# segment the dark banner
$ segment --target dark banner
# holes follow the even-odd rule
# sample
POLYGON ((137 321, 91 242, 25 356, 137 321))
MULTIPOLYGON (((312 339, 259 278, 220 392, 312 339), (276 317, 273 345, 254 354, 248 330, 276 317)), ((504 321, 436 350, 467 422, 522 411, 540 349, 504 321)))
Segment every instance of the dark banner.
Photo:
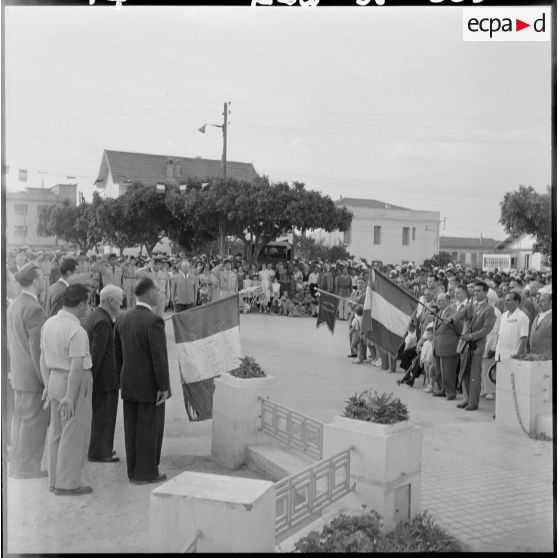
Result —
POLYGON ((339 299, 333 296, 323 292, 320 292, 319 300, 318 315, 316 327, 318 327, 325 322, 333 335, 334 330, 339 300, 339 299))

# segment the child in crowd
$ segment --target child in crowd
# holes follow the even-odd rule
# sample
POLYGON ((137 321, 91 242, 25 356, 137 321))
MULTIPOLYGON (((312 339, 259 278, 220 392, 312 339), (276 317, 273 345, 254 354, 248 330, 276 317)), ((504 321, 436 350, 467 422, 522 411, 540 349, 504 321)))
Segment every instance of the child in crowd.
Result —
POLYGON ((350 327, 351 351, 352 354, 356 354, 357 358, 352 362, 356 364, 361 364, 363 361, 362 357, 361 340, 362 319, 363 313, 363 307, 359 305, 355 310, 355 314, 352 320, 350 327))
POLYGON ((303 303, 305 307, 306 315, 314 317, 317 316, 317 306, 316 302, 314 298, 311 294, 309 284, 305 288, 303 303))
POLYGON ((433 324, 429 323, 426 328, 425 335, 420 351, 420 362, 424 370, 426 387, 424 389, 424 393, 432 393, 434 385, 434 368, 433 345, 433 324))

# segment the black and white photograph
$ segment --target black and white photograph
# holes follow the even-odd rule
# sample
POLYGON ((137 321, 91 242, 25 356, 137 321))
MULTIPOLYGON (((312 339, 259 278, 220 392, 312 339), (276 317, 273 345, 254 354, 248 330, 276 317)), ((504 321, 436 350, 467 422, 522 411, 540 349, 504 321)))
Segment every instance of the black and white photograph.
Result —
POLYGON ((556 2, 354 0, 341 3, 313 0, 247 0, 243 3, 151 3, 132 0, 2 1, 2 91, 2 552, 7 554, 344 553, 556 553, 556 386, 553 275, 556 231, 556 2))

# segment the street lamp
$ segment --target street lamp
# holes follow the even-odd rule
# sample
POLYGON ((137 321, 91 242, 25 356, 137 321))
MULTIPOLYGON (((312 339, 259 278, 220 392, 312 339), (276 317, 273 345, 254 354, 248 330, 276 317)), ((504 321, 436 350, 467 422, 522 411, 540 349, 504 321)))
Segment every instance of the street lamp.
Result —
MULTIPOLYGON (((229 113, 228 108, 230 101, 224 103, 223 124, 219 125, 205 123, 197 130, 205 135, 206 126, 214 126, 222 129, 223 137, 222 169, 222 177, 225 181, 227 177, 227 137, 228 115, 229 113)), ((224 257, 224 244, 225 244, 223 220, 220 217, 219 222, 220 250, 221 257, 224 257)))
POLYGON ((227 177, 227 173, 226 169, 227 161, 227 140, 228 112, 229 114, 228 107, 230 103, 225 102, 224 107, 223 118, 224 116, 223 124, 218 125, 214 124, 209 124, 205 123, 197 130, 205 135, 206 131, 206 126, 212 126, 217 127, 222 129, 223 137, 222 170, 222 176, 225 180, 227 177))

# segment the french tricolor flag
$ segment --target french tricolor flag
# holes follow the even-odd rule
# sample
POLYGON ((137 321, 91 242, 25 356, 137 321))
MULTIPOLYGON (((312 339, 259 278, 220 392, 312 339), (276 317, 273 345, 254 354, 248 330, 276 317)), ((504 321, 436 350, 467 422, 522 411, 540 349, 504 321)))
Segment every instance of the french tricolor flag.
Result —
POLYGON ((406 291, 393 282, 379 270, 370 269, 363 310, 362 329, 363 335, 390 353, 397 353, 399 347, 419 302, 406 291))
POLYGON ((179 365, 182 382, 187 384, 209 379, 230 371, 238 367, 241 356, 241 350, 239 326, 239 312, 238 295, 228 297, 175 314, 172 318, 179 365))

